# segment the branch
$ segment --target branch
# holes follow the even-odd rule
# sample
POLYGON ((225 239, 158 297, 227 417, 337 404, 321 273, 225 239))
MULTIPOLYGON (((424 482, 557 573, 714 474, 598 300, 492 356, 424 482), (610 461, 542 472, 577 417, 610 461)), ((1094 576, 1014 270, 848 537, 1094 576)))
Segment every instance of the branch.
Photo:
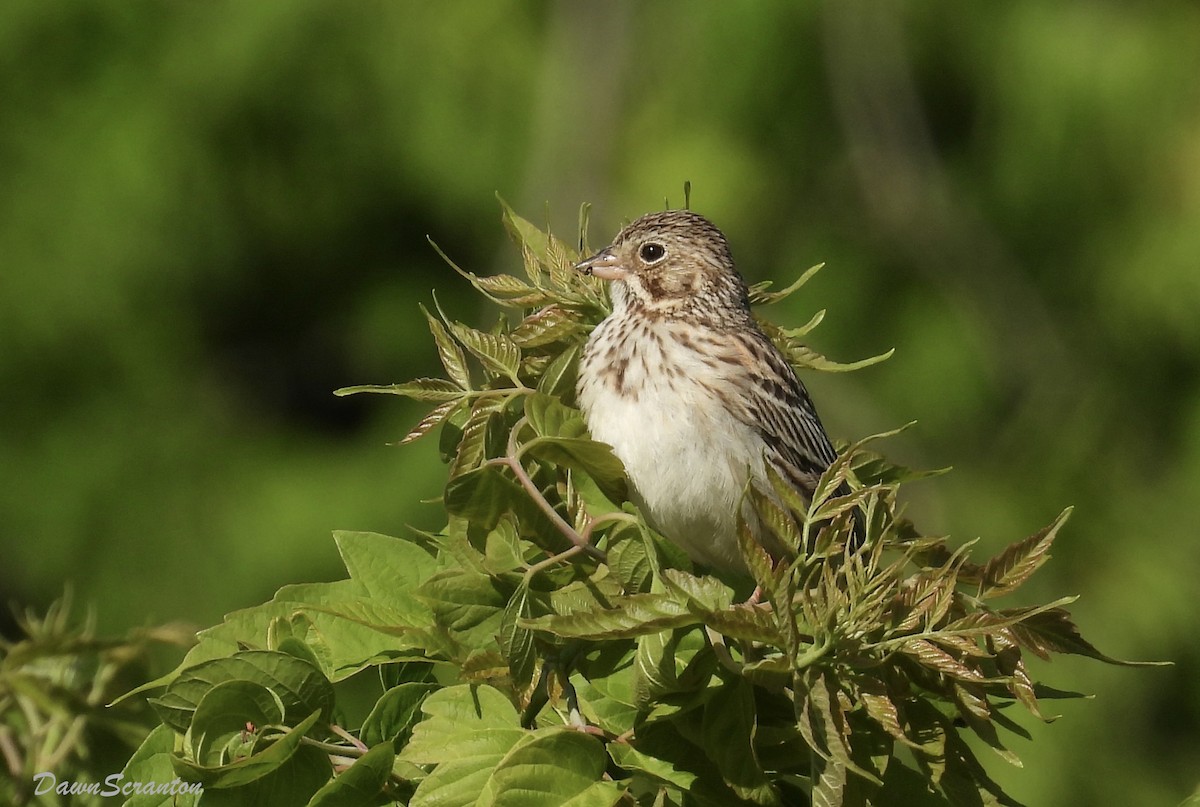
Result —
POLYGON ((528 495, 564 536, 576 547, 598 560, 606 563, 606 554, 591 544, 587 537, 580 535, 557 511, 543 495, 526 470, 516 457, 516 435, 527 422, 527 418, 523 417, 511 429, 507 450, 507 456, 488 460, 487 464, 507 466, 514 474, 528 495))

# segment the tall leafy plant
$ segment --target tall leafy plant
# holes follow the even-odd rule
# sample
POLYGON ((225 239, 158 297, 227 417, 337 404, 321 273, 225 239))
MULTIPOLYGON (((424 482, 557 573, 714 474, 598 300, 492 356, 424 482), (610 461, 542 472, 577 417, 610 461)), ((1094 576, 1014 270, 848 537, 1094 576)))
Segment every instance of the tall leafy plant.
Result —
MULTIPOLYGON (((875 449, 879 434, 848 446, 824 476, 811 503, 776 483, 774 495, 748 490, 763 522, 791 552, 770 559, 743 526, 741 548, 758 590, 755 598, 693 568, 683 554, 650 527, 628 498, 622 466, 606 445, 591 440, 573 395, 579 353, 588 333, 610 310, 603 286, 571 269, 580 252, 505 208, 504 220, 522 254, 523 275, 482 276, 453 267, 480 293, 506 311, 487 331, 457 321, 437 306, 422 309, 446 375, 339 392, 393 394, 428 403, 431 409, 400 442, 436 435, 446 469, 445 526, 435 534, 411 530, 402 537, 350 532, 334 534, 350 577, 334 583, 286 586, 268 603, 236 613, 205 632, 177 670, 148 687, 166 687, 150 699, 162 721, 124 771, 128 781, 184 780, 203 784, 206 801, 224 804, 598 805, 717 805, 1012 804, 975 755, 980 745, 1016 765, 1004 735, 1029 736, 1003 709, 1014 704, 1048 721, 1045 700, 1076 695, 1036 683, 1025 660, 1066 653, 1119 664, 1084 640, 1065 609, 1072 597, 1037 605, 1001 606, 1042 565, 1069 512, 982 563, 940 537, 923 535, 899 513, 899 487, 930 474, 896 466, 875 449), (866 541, 850 541, 854 510, 861 512, 866 541), (365 686, 374 705, 354 710, 365 686)), ((763 327, 801 370, 853 370, 887 356, 842 366, 801 344, 822 317, 798 328, 763 327)), ((784 290, 753 286, 752 302, 765 307, 794 293, 816 268, 784 290)), ((133 805, 178 803, 194 796, 142 794, 133 805)))

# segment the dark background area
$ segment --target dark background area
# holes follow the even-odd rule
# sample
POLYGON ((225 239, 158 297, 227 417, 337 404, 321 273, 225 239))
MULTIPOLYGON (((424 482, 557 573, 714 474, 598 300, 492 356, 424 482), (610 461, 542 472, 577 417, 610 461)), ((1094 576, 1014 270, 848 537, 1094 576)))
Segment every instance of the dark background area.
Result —
POLYGON ((886 448, 897 460, 955 471, 911 488, 910 512, 926 531, 978 540, 979 558, 1045 525, 1067 504, 1077 508, 1028 598, 1082 594, 1072 609, 1086 636, 1114 656, 1175 661, 1171 669, 1129 670, 1078 660, 1033 667, 1049 683, 1097 695, 1060 706, 1065 718, 1013 744, 1026 769, 984 757, 1005 788, 1029 805, 1177 805, 1200 781, 1200 669, 1195 501, 1200 475, 1200 11, 1192 3, 796 4, 502 2, 427 3, 53 3, 13 0, 0 6, 0 598, 41 609, 70 583, 109 633, 172 619, 210 625, 228 611, 265 601, 281 584, 342 576, 330 530, 438 527, 441 472, 433 443, 390 448, 422 411, 397 399, 332 397, 333 388, 437 373, 436 355, 416 306, 435 290, 452 315, 480 324, 492 316, 426 244, 428 234, 461 266, 480 273, 518 270, 520 257, 506 240, 494 194, 573 241, 580 202, 592 202, 592 243, 604 243, 625 220, 682 200, 683 181, 693 182, 692 205, 724 229, 747 279, 787 281, 818 261, 827 268, 771 317, 793 326, 828 307, 813 347, 846 361, 898 348, 890 362, 852 375, 806 377, 831 433, 846 440, 919 420, 886 448))

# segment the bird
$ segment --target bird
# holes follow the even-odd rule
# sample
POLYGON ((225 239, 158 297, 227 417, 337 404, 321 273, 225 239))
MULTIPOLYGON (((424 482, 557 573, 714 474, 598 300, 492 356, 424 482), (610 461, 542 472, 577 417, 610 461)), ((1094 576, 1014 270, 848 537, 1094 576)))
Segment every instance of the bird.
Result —
POLYGON ((775 499, 767 468, 810 502, 818 479, 838 456, 803 382, 751 313, 748 288, 736 267, 725 235, 707 218, 689 210, 673 209, 644 215, 625 226, 608 246, 574 266, 577 271, 609 282, 612 311, 589 334, 579 364, 576 398, 593 439, 609 445, 625 467, 632 499, 656 530, 684 550, 692 561, 722 575, 746 580, 751 574, 739 548, 737 521, 740 510, 761 544, 777 559, 782 553, 759 524, 745 496, 748 481, 775 499))

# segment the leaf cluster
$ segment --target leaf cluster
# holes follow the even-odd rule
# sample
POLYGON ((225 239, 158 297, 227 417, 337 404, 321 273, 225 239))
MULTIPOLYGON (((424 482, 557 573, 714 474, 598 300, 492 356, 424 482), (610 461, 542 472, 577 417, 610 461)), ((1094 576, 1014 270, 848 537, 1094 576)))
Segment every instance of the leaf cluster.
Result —
MULTIPOLYGON (((207 632, 151 702, 164 722, 126 769, 129 776, 174 775, 200 783, 227 803, 471 805, 719 805, 1012 804, 974 754, 980 745, 1019 765, 1002 735, 1029 735, 1004 709, 1014 705, 1047 722, 1046 699, 1076 696, 1035 683, 1025 660, 1070 652, 1114 663, 1081 637, 1064 607, 1072 598, 1032 606, 996 607, 1042 566, 1066 515, 980 564, 941 537, 922 535, 901 515, 899 487, 930 474, 895 466, 871 447, 880 434, 844 448, 809 502, 775 478, 768 490, 747 490, 759 523, 786 552, 769 558, 747 523, 740 524, 741 547, 756 595, 694 569, 678 549, 653 530, 629 499, 623 468, 608 446, 591 440, 573 398, 579 354, 588 331, 609 312, 602 285, 573 271, 580 252, 504 208, 504 219, 523 255, 524 275, 481 276, 453 267, 507 314, 485 331, 423 308, 446 377, 342 390, 400 395, 433 405, 400 443, 436 433, 447 472, 444 528, 395 538, 369 533, 335 534, 349 577, 335 583, 286 586, 267 604, 235 613, 207 632), (344 705, 346 688, 374 676, 375 701, 363 715, 344 705)), ((822 317, 798 329, 764 327, 797 368, 851 370, 885 357, 840 366, 800 344, 822 317)), ((762 306, 783 299, 810 278, 817 266, 786 290, 754 286, 751 299, 762 306)))
POLYGON ((42 614, 31 611, 15 614, 19 638, 0 638, 0 771, 0 803, 11 805, 42 803, 33 777, 50 771, 60 780, 97 783, 123 761, 144 739, 154 721, 145 704, 129 701, 114 709, 105 708, 109 701, 145 677, 152 646, 162 643, 187 646, 192 631, 176 625, 134 630, 122 638, 108 639, 96 635, 94 614, 90 611, 81 617, 74 613, 72 593, 69 589, 42 614))

